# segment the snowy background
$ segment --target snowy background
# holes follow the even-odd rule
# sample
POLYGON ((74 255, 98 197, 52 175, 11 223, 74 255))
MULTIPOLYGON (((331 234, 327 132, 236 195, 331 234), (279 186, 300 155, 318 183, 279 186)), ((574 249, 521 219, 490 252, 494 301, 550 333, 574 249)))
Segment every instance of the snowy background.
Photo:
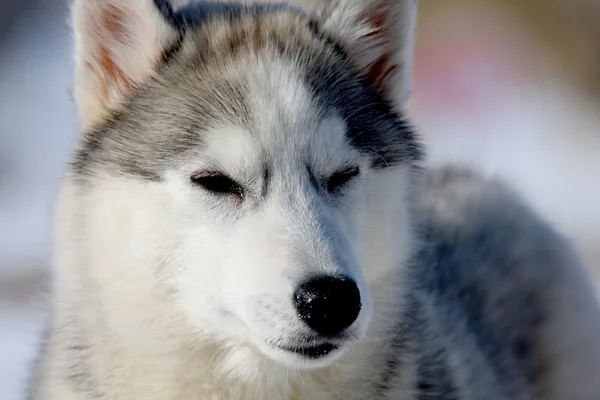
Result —
MULTIPOLYGON (((553 45, 556 37, 536 33, 538 10, 526 7, 507 10, 498 6, 499 1, 489 1, 485 7, 470 1, 446 2, 444 10, 432 8, 433 1, 423 0, 423 10, 417 45, 414 92, 409 111, 429 146, 432 164, 449 160, 474 164, 487 171, 505 176, 543 213, 575 241, 600 283, 600 105, 593 85, 595 77, 587 71, 561 63, 553 45)), ((71 99, 72 73, 71 38, 68 23, 66 2, 62 0, 0 0, 0 400, 21 400, 26 371, 35 351, 44 320, 44 288, 48 280, 49 241, 52 201, 68 152, 76 134, 76 113, 71 99)), ((587 2, 563 0, 569 10, 587 2)), ((585 15, 600 17, 596 9, 584 9, 585 15)), ((587 41, 576 42, 584 55, 587 41)), ((536 3, 532 0, 523 0, 522 4, 536 3)))
POLYGON ((46 277, 49 249, 49 235, 52 201, 70 145, 76 133, 76 114, 70 97, 72 74, 70 33, 66 17, 66 2, 51 0, 13 2, 8 9, 0 9, 0 100, 0 400, 23 400, 22 390, 27 369, 38 343, 43 319, 42 295, 46 277))

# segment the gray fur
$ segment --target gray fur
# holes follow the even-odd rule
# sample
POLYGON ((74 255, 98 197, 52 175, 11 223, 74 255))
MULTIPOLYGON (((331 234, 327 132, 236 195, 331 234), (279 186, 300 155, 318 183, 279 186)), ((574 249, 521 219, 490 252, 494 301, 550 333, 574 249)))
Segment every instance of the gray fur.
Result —
POLYGON ((259 52, 264 59, 281 58, 302 72, 304 81, 315 97, 320 119, 335 111, 347 122, 350 142, 360 150, 371 157, 373 166, 380 168, 419 161, 422 156, 422 150, 412 129, 404 117, 393 111, 392 105, 380 98, 353 70, 340 46, 333 40, 319 30, 318 24, 296 9, 288 7, 246 7, 233 3, 208 8, 197 6, 185 9, 185 15, 196 15, 192 10, 206 14, 202 20, 187 16, 181 39, 168 53, 159 78, 145 85, 124 111, 115 113, 103 125, 88 133, 76 153, 72 169, 77 174, 87 174, 99 164, 126 174, 134 174, 144 179, 159 180, 162 172, 193 150, 201 147, 203 133, 211 123, 229 121, 251 128, 254 124, 252 112, 247 106, 244 58, 239 55, 249 51, 259 52), (210 31, 224 23, 231 27, 227 34, 212 41, 210 31), (220 76, 220 71, 229 70, 236 71, 229 76, 220 76))
MULTIPOLYGON (((453 398, 524 399, 537 398, 535 391, 545 373, 544 369, 548 362, 539 348, 539 334, 548 317, 546 292, 559 282, 561 269, 569 266, 562 261, 565 244, 546 223, 540 220, 498 181, 484 179, 466 170, 450 169, 427 174, 415 197, 415 206, 421 228, 422 246, 411 268, 415 296, 423 323, 422 333, 425 364, 420 378, 423 390, 435 393, 448 393, 448 387, 454 388, 453 398)), ((442 396, 423 394, 424 398, 447 398, 442 396)))

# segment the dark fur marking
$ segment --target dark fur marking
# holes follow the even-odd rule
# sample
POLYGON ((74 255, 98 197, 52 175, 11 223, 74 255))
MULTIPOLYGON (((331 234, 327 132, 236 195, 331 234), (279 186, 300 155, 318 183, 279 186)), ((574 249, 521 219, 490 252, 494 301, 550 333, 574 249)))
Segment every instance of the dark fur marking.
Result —
MULTIPOLYGON (((281 11, 290 12, 300 12, 301 10, 289 4, 283 3, 268 3, 246 4, 239 2, 231 2, 225 3, 213 1, 202 1, 200 2, 194 2, 181 8, 174 12, 174 17, 166 17, 177 29, 182 30, 193 29, 208 21, 218 18, 224 19, 231 22, 245 15, 262 15, 281 11)), ((166 0, 154 0, 161 3, 166 0)), ((171 16, 170 15, 167 9, 167 16, 171 16)))
POLYGON ((424 353, 418 361, 417 380, 417 396, 418 400, 458 400, 459 398, 457 391, 451 379, 445 359, 446 357, 444 350, 430 351, 423 349, 424 353))
POLYGON ((84 395, 86 399, 92 399, 96 400, 107 399, 106 394, 102 391, 101 386, 97 381, 95 375, 90 366, 88 358, 91 350, 85 341, 85 332, 78 330, 79 323, 76 319, 72 319, 69 323, 63 327, 56 330, 67 334, 64 336, 70 341, 63 347, 58 347, 54 350, 59 357, 66 363, 60 371, 62 374, 61 379, 75 391, 84 395))
POLYGON ((329 63, 319 64, 309 71, 308 82, 321 99, 325 107, 332 106, 341 113, 348 125, 349 130, 348 135, 351 142, 360 150, 373 156, 373 168, 383 168, 395 165, 402 162, 423 160, 424 152, 413 129, 405 118, 394 111, 392 105, 383 99, 379 93, 367 83, 365 78, 352 69, 347 53, 341 44, 329 35, 323 32, 318 21, 311 19, 308 23, 309 28, 317 38, 323 42, 332 51, 333 56, 329 63))
POLYGON ((174 43, 167 49, 163 52, 160 63, 159 68, 163 68, 166 65, 172 60, 173 60, 180 50, 182 46, 185 37, 185 33, 180 33, 174 43))
POLYGON ((321 184, 319 180, 315 175, 311 169, 309 165, 306 165, 306 171, 309 178, 309 181, 313 188, 319 192, 321 192, 322 188, 321 184))
MULTIPOLYGON (((543 374, 544 370, 540 354, 535 345, 539 328, 545 320, 542 306, 534 293, 527 286, 504 292, 489 286, 511 281, 520 284, 519 267, 526 267, 528 257, 533 257, 538 265, 543 255, 528 250, 522 251, 514 240, 524 233, 519 232, 509 217, 493 221, 477 221, 482 227, 469 232, 426 220, 428 229, 422 229, 424 244, 413 272, 415 276, 415 286, 431 304, 430 323, 439 324, 437 331, 448 332, 447 338, 450 347, 454 341, 460 349, 460 342, 466 341, 477 348, 474 353, 482 356, 487 370, 500 382, 507 382, 504 386, 489 389, 509 399, 533 386, 543 374)), ((430 379, 424 379, 424 386, 430 385, 430 379)), ((429 347, 437 342, 434 338, 429 347)), ((470 374, 478 374, 471 370, 470 374)))
POLYGON ((272 176, 271 175, 271 169, 269 165, 265 164, 263 171, 263 179, 261 192, 261 196, 263 199, 267 196, 271 181, 272 176))
POLYGON ((372 90, 359 78, 351 72, 348 65, 336 56, 328 62, 321 62, 312 66, 307 74, 306 79, 314 94, 323 108, 340 113, 348 127, 348 139, 352 145, 364 154, 370 156, 373 168, 384 168, 402 163, 409 163, 421 160, 422 156, 422 151, 415 134, 406 120, 393 111, 392 107, 372 90))
POLYGON ((184 25, 183 16, 179 13, 174 12, 173 8, 169 0, 154 0, 154 3, 165 19, 171 26, 178 30, 182 30, 184 25))
POLYGON ((330 48, 333 49, 336 54, 345 59, 347 59, 347 54, 342 45, 330 35, 322 31, 320 26, 320 22, 311 17, 308 23, 308 28, 312 31, 313 35, 322 41, 327 43, 330 48))
POLYGON ((399 321, 393 328, 393 338, 390 344, 390 351, 379 380, 375 385, 375 391, 381 398, 385 398, 391 388, 391 383, 397 378, 402 366, 402 357, 414 350, 413 348, 416 342, 415 337, 416 330, 419 324, 417 304, 413 296, 409 295, 403 299, 403 313, 399 321))

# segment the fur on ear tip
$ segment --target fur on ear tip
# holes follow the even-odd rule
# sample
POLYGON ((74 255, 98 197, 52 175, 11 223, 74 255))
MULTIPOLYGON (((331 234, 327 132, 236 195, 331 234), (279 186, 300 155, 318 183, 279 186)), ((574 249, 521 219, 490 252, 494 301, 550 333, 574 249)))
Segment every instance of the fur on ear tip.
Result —
POLYGON ((315 15, 323 30, 337 39, 348 55, 353 64, 365 76, 365 81, 385 97, 398 106, 403 107, 410 91, 411 73, 413 59, 414 33, 417 16, 417 0, 325 0, 320 2, 315 11, 315 15))
POLYGON ((172 24, 177 24, 178 17, 167 0, 75 0, 73 4, 73 23, 75 34, 76 71, 75 75, 75 97, 82 123, 87 126, 102 120, 110 111, 114 110, 136 95, 137 89, 153 75, 165 52, 177 39, 180 29, 172 24))

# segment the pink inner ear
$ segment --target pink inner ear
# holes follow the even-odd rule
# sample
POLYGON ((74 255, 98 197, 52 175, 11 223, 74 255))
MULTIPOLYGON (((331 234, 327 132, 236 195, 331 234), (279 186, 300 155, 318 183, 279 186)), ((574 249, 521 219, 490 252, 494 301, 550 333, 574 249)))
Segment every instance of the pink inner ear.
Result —
POLYGON ((366 75, 369 83, 383 93, 385 92, 387 82, 391 75, 395 73, 399 66, 392 63, 393 52, 397 50, 392 48, 396 34, 393 23, 393 10, 387 6, 382 6, 375 9, 367 10, 368 14, 363 16, 367 20, 369 25, 376 28, 371 32, 365 36, 375 41, 377 46, 382 49, 382 53, 376 60, 366 67, 366 75))
POLYGON ((395 64, 390 65, 390 61, 391 55, 387 54, 382 55, 379 59, 368 68, 368 75, 370 83, 380 91, 384 93, 386 88, 386 84, 389 80, 389 77, 395 73, 399 66, 395 64))
POLYGON ((90 29, 96 42, 94 43, 97 47, 94 53, 94 63, 88 62, 87 67, 93 70, 101 81, 100 86, 101 93, 100 94, 102 103, 106 103, 109 97, 111 88, 116 89, 125 94, 130 95, 134 93, 136 89, 136 85, 134 81, 125 74, 115 61, 109 46, 111 42, 118 42, 125 43, 128 39, 128 35, 126 27, 126 23, 128 15, 128 11, 110 5, 105 8, 100 16, 92 19, 90 29))

